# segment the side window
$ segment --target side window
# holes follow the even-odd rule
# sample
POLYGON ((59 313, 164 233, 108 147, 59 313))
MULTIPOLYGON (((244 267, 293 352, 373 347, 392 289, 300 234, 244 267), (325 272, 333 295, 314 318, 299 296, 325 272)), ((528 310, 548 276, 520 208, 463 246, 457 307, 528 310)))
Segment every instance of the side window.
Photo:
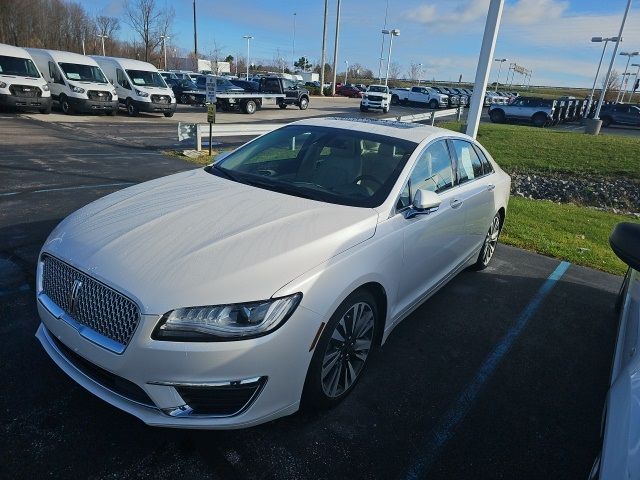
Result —
POLYGON ((459 183, 464 183, 482 175, 483 171, 482 164, 471 143, 463 140, 452 140, 457 160, 458 175, 459 183))
POLYGON ((482 170, 484 175, 487 175, 494 172, 494 170, 491 164, 481 149, 476 145, 474 145, 474 150, 475 148, 476 153, 480 159, 482 164, 482 170))
POLYGON ((64 86, 64 80, 63 80, 61 75, 54 62, 49 61, 48 63, 49 75, 52 80, 56 83, 63 84, 64 86))
POLYGON ((124 72, 120 69, 116 69, 116 75, 117 83, 121 86, 126 89, 131 89, 130 85, 124 74, 124 72))
POLYGON ((401 194, 397 207, 399 209, 407 207, 411 204, 414 195, 417 190, 422 189, 440 193, 452 187, 453 185, 453 174, 450 154, 445 141, 438 141, 431 145, 423 151, 418 159, 407 184, 401 194))

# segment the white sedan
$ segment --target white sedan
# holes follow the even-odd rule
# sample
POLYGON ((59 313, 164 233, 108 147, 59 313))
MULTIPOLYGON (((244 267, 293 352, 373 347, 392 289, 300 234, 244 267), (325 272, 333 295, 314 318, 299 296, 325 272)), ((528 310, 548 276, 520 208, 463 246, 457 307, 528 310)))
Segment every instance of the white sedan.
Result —
POLYGON ((506 213, 511 181, 482 146, 468 136, 429 126, 363 119, 325 118, 292 123, 245 144, 208 167, 161 178, 119 191, 89 204, 60 222, 42 248, 37 271, 37 305, 42 322, 36 335, 49 355, 70 377, 101 398, 152 425, 195 428, 236 428, 250 426, 296 412, 302 404, 323 408, 334 405, 352 391, 370 359, 396 325, 463 269, 486 267, 491 260, 506 213))

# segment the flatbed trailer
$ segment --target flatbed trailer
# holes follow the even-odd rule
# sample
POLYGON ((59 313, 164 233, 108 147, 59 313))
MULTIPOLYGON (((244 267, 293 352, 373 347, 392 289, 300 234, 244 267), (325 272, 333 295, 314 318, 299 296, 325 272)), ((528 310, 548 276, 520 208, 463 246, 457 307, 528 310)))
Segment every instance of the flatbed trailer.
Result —
POLYGON ((217 93, 215 97, 217 107, 224 111, 229 111, 237 107, 246 114, 252 114, 264 106, 272 105, 273 106, 279 105, 285 100, 286 94, 277 94, 254 92, 245 92, 243 93, 217 93))

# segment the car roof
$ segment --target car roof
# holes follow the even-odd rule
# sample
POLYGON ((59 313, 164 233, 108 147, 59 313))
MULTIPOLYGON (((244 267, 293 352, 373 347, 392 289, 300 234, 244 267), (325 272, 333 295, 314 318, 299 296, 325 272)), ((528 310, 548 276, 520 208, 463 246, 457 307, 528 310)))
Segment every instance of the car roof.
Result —
POLYGON ((0 54, 3 55, 15 57, 20 58, 26 58, 31 59, 30 55, 24 48, 18 47, 12 45, 4 44, 0 43, 0 54))
POLYGON ((136 60, 124 58, 92 55, 91 57, 99 63, 102 61, 117 62, 126 70, 130 69, 137 70, 149 71, 151 66, 152 71, 157 71, 156 67, 152 64, 147 62, 136 60))
POLYGON ((414 123, 400 122, 392 120, 379 120, 361 117, 352 118, 344 117, 321 117, 301 120, 293 123, 293 125, 307 125, 318 126, 370 133, 392 137, 417 143, 434 138, 449 136, 459 137, 468 140, 472 139, 466 135, 442 128, 414 123))
POLYGON ((52 58, 56 62, 60 62, 65 63, 70 62, 79 64, 97 66, 96 61, 92 57, 72 52, 44 49, 32 48, 28 48, 27 51, 38 56, 38 54, 45 54, 52 58))

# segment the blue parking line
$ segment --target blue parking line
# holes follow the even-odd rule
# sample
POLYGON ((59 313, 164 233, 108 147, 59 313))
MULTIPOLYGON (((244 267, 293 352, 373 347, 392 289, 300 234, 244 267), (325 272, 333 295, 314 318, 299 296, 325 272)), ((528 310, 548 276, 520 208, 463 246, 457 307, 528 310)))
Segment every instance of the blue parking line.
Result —
POLYGON ((492 376, 503 357, 505 356, 544 300, 569 267, 570 263, 563 260, 549 276, 517 318, 516 322, 485 360, 471 382, 450 408, 431 431, 428 441, 422 450, 422 455, 412 466, 407 475, 407 480, 415 480, 425 476, 432 466, 442 449, 453 435, 458 425, 462 422, 474 403, 482 388, 492 376))

